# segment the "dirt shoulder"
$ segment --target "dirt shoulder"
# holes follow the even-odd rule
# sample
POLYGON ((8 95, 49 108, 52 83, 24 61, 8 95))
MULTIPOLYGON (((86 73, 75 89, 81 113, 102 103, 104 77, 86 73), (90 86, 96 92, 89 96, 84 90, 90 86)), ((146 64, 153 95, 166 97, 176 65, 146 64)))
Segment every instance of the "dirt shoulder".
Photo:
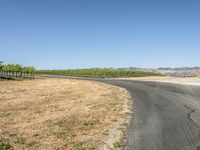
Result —
POLYGON ((183 78, 179 78, 164 76, 154 76, 152 77, 143 77, 127 78, 120 78, 118 79, 129 80, 133 80, 148 81, 164 82, 172 83, 181 84, 192 85, 196 85, 200 86, 200 77, 191 77, 183 78))
POLYGON ((51 150, 58 149, 75 149, 80 150, 85 149, 89 149, 93 150, 97 149, 120 148, 119 141, 122 137, 128 123, 127 121, 130 120, 130 116, 132 103, 129 93, 124 89, 114 86, 93 81, 89 81, 66 79, 55 79, 43 79, 20 81, 0 81, 0 103, 1 101, 0 110, 0 144, 3 144, 14 149, 47 149, 51 150))

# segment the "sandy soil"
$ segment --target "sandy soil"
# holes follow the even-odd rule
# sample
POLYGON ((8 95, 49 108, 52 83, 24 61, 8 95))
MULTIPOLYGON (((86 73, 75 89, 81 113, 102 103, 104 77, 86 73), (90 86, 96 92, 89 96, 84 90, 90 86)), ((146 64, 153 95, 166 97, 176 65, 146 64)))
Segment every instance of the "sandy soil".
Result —
POLYGON ((164 76, 154 76, 152 77, 143 77, 127 78, 121 78, 119 79, 128 80, 135 80, 150 81, 165 82, 172 83, 181 84, 192 85, 196 85, 200 86, 200 77, 191 77, 183 78, 179 78, 164 76))
POLYGON ((120 145, 109 136, 113 135, 112 131, 117 130, 114 134, 119 133, 118 137, 121 136, 127 125, 127 121, 130 115, 131 102, 130 97, 127 91, 121 88, 93 81, 86 81, 67 79, 36 79, 38 80, 15 81, 0 81, 0 144, 5 143, 9 148, 10 146, 14 149, 43 149, 47 150, 62 149, 78 149, 76 150, 89 149, 94 150, 99 149, 106 145, 112 143, 108 146, 115 147, 120 145))

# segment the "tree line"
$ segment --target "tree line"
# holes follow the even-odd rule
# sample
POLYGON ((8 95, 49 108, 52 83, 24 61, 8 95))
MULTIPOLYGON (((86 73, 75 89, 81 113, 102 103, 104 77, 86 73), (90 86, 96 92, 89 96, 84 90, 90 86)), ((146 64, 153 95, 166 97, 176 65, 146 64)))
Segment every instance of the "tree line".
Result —
POLYGON ((161 74, 153 72, 148 72, 137 70, 128 70, 110 69, 69 69, 67 70, 36 70, 36 73, 40 74, 57 75, 73 76, 82 77, 86 77, 101 78, 118 77, 133 77, 150 76, 156 76, 161 74))
POLYGON ((35 68, 31 66, 23 66, 19 64, 3 64, 2 60, 1 62, 0 60, 0 77, 7 77, 12 78, 10 77, 21 78, 34 78, 35 68))

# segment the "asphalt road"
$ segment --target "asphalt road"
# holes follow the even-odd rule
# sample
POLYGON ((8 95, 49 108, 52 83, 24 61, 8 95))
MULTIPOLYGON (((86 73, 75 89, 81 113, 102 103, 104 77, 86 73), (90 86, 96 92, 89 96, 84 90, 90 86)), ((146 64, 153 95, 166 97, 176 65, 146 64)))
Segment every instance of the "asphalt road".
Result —
POLYGON ((128 150, 200 150, 200 86, 179 85, 175 84, 141 81, 115 81, 107 80, 106 82, 125 88, 130 92, 133 98, 133 118, 130 126, 128 131, 127 140, 124 144, 123 149, 128 150))

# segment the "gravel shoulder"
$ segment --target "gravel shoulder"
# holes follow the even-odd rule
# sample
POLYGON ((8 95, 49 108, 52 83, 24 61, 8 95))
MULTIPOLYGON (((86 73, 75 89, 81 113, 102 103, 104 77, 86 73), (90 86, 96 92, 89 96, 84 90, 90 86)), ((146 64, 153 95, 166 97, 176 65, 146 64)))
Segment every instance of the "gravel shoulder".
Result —
POLYGON ((155 76, 151 77, 143 77, 127 78, 120 78, 115 80, 130 80, 147 81, 160 82, 171 83, 179 84, 190 85, 195 85, 200 86, 200 77, 191 77, 183 78, 179 78, 164 76, 155 76))

